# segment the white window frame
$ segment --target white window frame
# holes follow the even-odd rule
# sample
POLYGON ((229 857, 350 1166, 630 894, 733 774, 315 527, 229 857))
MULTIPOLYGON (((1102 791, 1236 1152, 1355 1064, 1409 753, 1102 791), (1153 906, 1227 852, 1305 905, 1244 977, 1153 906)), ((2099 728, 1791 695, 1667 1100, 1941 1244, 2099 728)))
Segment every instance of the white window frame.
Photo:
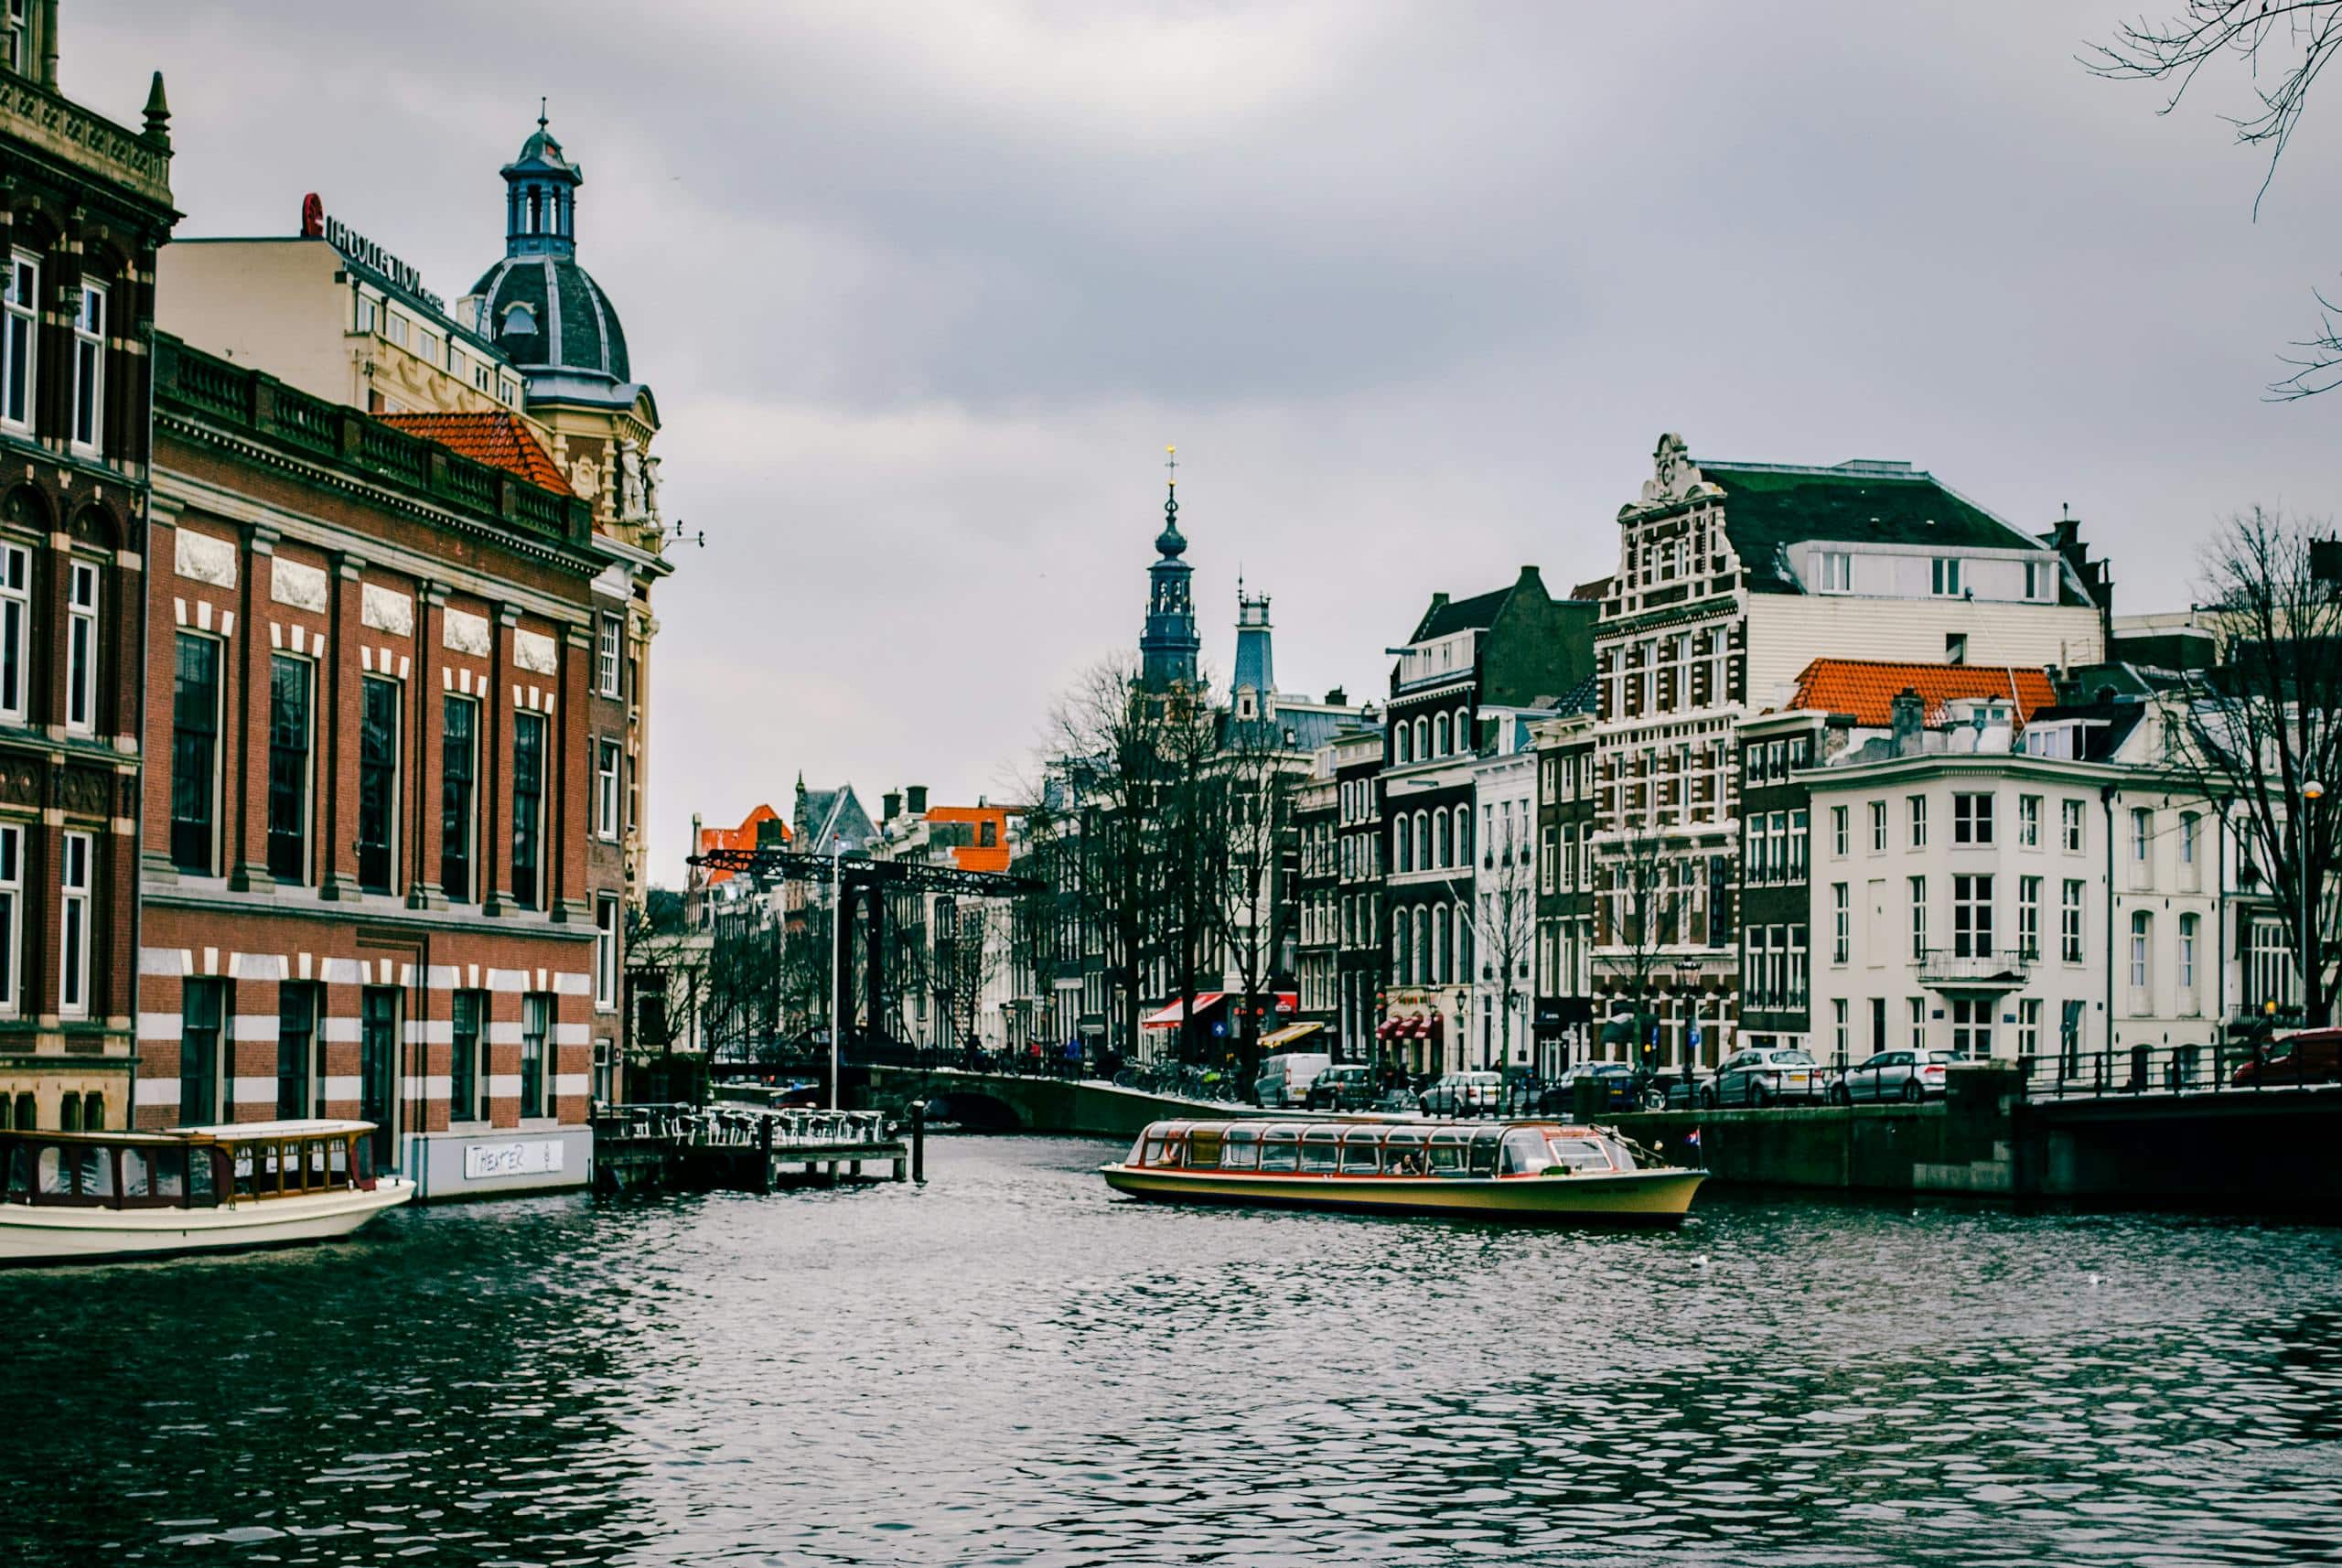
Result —
POLYGON ((22 249, 12 251, 5 291, 0 289, 0 300, 5 300, 5 321, 0 323, 0 425, 29 433, 37 408, 41 258, 22 249), (20 402, 23 412, 20 417, 9 414, 10 406, 20 402))
POLYGON ((2069 799, 2061 800, 2061 843, 2065 853, 2082 854, 2087 850, 2086 814, 2083 801, 2069 799))
POLYGON ((1842 859, 1848 856, 1850 845, 1850 814, 1847 807, 1843 805, 1832 806, 1833 858, 1842 859))
POLYGON ((2062 880, 2060 910, 2061 961, 2068 964, 2083 962, 2086 955, 2085 886, 2082 880, 2069 878, 2062 880))
POLYGON ((69 830, 61 834, 59 874, 60 898, 59 934, 59 1016, 79 1020, 90 1015, 91 947, 93 924, 91 918, 91 892, 93 880, 94 841, 91 832, 69 830))
POLYGON ((0 542, 0 721, 23 723, 29 711, 29 629, 33 620, 30 587, 32 579, 30 550, 15 542, 0 542), (12 672, 16 690, 10 693, 5 682, 12 672))
POLYGON ((1926 847, 1928 843, 1928 797, 1922 794, 1907 796, 1907 813, 1908 832, 1907 846, 1916 849, 1926 847))
POLYGON ((596 688, 600 695, 612 698, 621 697, 622 639, 620 617, 605 615, 600 618, 596 649, 597 669, 596 688))
POLYGON ((84 278, 80 285, 75 315, 72 320, 74 398, 71 413, 71 446, 75 451, 94 456, 102 446, 104 432, 105 361, 110 303, 110 289, 103 282, 84 278))
POLYGON ((605 894, 597 897, 596 909, 595 1010, 598 1012, 615 1012, 618 1002, 618 979, 619 950, 619 902, 616 897, 605 894))
POLYGON ((618 837, 619 775, 620 746, 609 738, 596 738, 596 836, 605 842, 616 843, 618 837))
POLYGON ((408 319, 401 313, 392 309, 384 313, 382 334, 388 341, 403 349, 408 349, 410 337, 408 319))
POLYGON ((1851 592, 1851 567, 1853 556, 1851 552, 1820 551, 1819 591, 1827 594, 1843 594, 1851 592))
POLYGON ((2200 917, 2193 912, 2184 912, 2178 917, 2175 979, 2177 983, 2180 1012, 2190 1015, 2196 1012, 2195 995, 2197 983, 2197 967, 2200 955, 2200 917))
POLYGON ((23 824, 0 822, 0 1017, 18 1016, 21 998, 23 882, 23 824))
POLYGON ((2150 911, 2139 910, 2133 913, 2130 924, 2129 971, 2130 987, 2137 997, 2144 998, 2150 991, 2152 977, 2151 951, 2153 938, 2153 915, 2150 911))
POLYGON ((1910 909, 1911 956, 1915 961, 1923 958, 1928 950, 1928 879, 1924 876, 1911 876, 1907 878, 1910 909))
POLYGON ((361 289, 354 289, 353 328, 358 335, 372 335, 377 332, 381 311, 376 300, 361 289))
POLYGON ((1953 795, 1954 843, 1965 845, 1990 845, 1994 843, 1995 791, 1962 791, 1953 795))
POLYGON ((1960 597, 1962 592, 1961 579, 1961 557, 1934 557, 1931 562, 1931 589, 1933 596, 1947 597, 1960 597))
POLYGON ((1832 965, 1844 965, 1851 961, 1851 885, 1846 883, 1832 884, 1833 928, 1832 965))
POLYGON ((1871 820, 1871 853, 1875 854, 1885 853, 1888 840, 1888 805, 1884 800, 1875 800, 1869 802, 1871 820))
POLYGON ((68 682, 64 727, 73 735, 91 735, 95 733, 99 652, 98 618, 100 586, 99 568, 95 563, 69 558, 67 667, 68 682))
POLYGON ((2020 847, 2039 848, 2042 797, 2038 795, 2024 794, 2019 797, 2018 843, 2020 847))

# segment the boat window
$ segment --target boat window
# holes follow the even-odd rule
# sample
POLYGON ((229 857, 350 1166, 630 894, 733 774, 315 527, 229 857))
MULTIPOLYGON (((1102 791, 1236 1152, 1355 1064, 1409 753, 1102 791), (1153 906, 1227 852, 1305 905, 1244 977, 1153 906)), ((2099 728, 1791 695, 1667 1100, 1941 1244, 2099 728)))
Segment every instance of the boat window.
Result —
POLYGON ((1379 1141, 1370 1134, 1362 1136, 1353 1134, 1342 1143, 1340 1157, 1340 1170, 1346 1174, 1375 1175, 1380 1167, 1380 1146, 1379 1141))
POLYGON ((1599 1141, 1602 1146, 1607 1152, 1612 1168, 1621 1171, 1630 1171, 1638 1168, 1635 1157, 1625 1146, 1613 1138, 1604 1138, 1599 1141))
POLYGON ((1220 1164, 1221 1134, 1216 1130, 1199 1129, 1190 1133, 1187 1148, 1187 1167, 1193 1169, 1217 1169, 1220 1164))
POLYGON ((1338 1134, 1331 1130, 1311 1130, 1305 1137, 1301 1151, 1301 1170, 1314 1174, 1330 1174, 1337 1168, 1339 1148, 1337 1141, 1338 1134))
POLYGON ((254 1148, 249 1144, 235 1144, 229 1149, 233 1191, 240 1196, 251 1197, 255 1193, 254 1165, 254 1148))
POLYGON ((150 1157, 145 1150, 136 1147, 124 1147, 120 1151, 122 1195, 125 1200, 146 1200, 153 1197, 150 1157))
POLYGON ((1545 1140, 1533 1131, 1522 1129, 1505 1133, 1503 1140, 1502 1175, 1527 1175, 1541 1172, 1553 1162, 1545 1140))
POLYGON ((1156 1166, 1165 1164, 1166 1143, 1159 1137, 1151 1135, 1144 1138, 1138 1163, 1143 1165, 1156 1166))
POLYGON ((339 1187, 348 1186, 349 1166, 347 1140, 334 1140, 326 1144, 328 1159, 328 1170, 333 1179, 333 1185, 339 1187))
POLYGON ((1429 1151, 1429 1168, 1434 1175, 1460 1176, 1466 1173, 1465 1150, 1461 1144, 1454 1143, 1434 1143, 1429 1151))
POLYGON ((1495 1174, 1498 1152, 1502 1135, 1502 1129, 1490 1127, 1477 1130, 1474 1135, 1470 1150, 1469 1165, 1473 1175, 1479 1176, 1489 1176, 1495 1174))
POLYGON ((330 1185, 327 1163, 327 1143, 321 1140, 311 1140, 304 1144, 304 1155, 307 1176, 306 1185, 313 1190, 324 1188, 330 1185))
POLYGON ((188 1150, 188 1207, 217 1207, 220 1197, 220 1164, 218 1151, 209 1148, 199 1147, 188 1150))
MULTIPOLYGON (((31 1202, 35 1187, 35 1151, 30 1144, 17 1143, 12 1146, 7 1157, 5 1197, 8 1201, 31 1202)), ((0 1102, 5 1102, 5 1097, 0 1097, 0 1102)))
POLYGON ((74 1151, 76 1198, 91 1203, 111 1201, 116 1193, 112 1149, 100 1145, 81 1145, 74 1151))
POLYGON ((187 1151, 182 1148, 169 1147, 155 1150, 151 1157, 153 1190, 156 1197, 176 1203, 184 1203, 187 1193, 187 1151))
POLYGON ((1554 1138, 1548 1142, 1553 1162, 1573 1171, 1606 1171, 1611 1168, 1612 1162, 1601 1141, 1585 1138, 1554 1138))
POLYGON ((1264 1171, 1294 1172, 1299 1168, 1299 1149, 1296 1131, 1291 1128, 1271 1129, 1264 1136, 1262 1147, 1260 1168, 1264 1171))
POLYGON ((1259 1168, 1259 1130, 1252 1127, 1235 1126, 1227 1129, 1221 1156, 1221 1168, 1250 1170, 1259 1168))

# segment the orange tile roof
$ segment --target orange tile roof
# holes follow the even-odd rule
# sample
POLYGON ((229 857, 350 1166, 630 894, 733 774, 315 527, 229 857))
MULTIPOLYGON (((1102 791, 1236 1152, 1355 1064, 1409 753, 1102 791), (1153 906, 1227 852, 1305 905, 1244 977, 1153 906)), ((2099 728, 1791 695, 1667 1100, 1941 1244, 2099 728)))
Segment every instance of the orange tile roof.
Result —
MULTIPOLYGON (((752 850, 757 847, 760 824, 767 822, 778 822, 781 842, 785 843, 792 837, 786 823, 768 804, 760 804, 750 812, 737 829, 702 827, 694 854, 715 849, 752 850)), ((713 886, 729 879, 736 874, 725 867, 708 871, 706 885, 713 886)))
POLYGON ((374 417, 405 433, 446 446, 461 456, 507 470, 544 488, 567 493, 570 488, 557 465, 536 436, 511 413, 496 411, 446 413, 421 412, 378 414, 374 417))
POLYGON ((2019 727, 2039 708, 2054 705, 2057 699, 2047 673, 2039 668, 1985 665, 1939 665, 1827 659, 1813 660, 1799 676, 1791 707, 1850 715, 1859 725, 1883 726, 1891 724, 1893 698, 1908 689, 1923 699, 1928 723, 1940 723, 1946 703, 1960 699, 2011 699, 2019 727))
POLYGON ((947 822, 970 824, 972 839, 981 837, 981 824, 989 821, 994 826, 994 843, 987 846, 976 842, 952 847, 956 868, 967 871, 1006 872, 1010 865, 1006 809, 995 807, 933 807, 924 814, 929 823, 947 822))

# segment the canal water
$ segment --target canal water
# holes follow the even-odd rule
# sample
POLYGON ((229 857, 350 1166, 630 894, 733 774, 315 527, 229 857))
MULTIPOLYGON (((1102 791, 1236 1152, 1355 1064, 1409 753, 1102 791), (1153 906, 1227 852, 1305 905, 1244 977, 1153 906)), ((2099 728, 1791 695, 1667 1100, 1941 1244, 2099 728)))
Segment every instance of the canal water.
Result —
POLYGON ((564 1198, 407 1212, 330 1250, 0 1276, 1 1564, 627 1564, 1683 1563, 2294 1564, 2342 1557, 2342 1230, 1708 1197, 1679 1234, 1575 1234, 1412 1220, 1147 1208, 1111 1200, 1091 1171, 1104 1147, 1064 1139, 934 1141, 929 1187, 617 1205, 564 1198))

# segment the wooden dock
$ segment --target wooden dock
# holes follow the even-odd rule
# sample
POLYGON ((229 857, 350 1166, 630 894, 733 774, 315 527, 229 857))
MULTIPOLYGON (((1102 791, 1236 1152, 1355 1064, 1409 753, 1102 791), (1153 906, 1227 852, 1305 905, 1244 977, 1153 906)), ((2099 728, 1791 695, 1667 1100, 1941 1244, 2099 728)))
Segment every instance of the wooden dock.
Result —
POLYGON ((630 1105, 607 1108, 595 1117, 595 1190, 608 1194, 725 1190, 759 1192, 882 1181, 924 1180, 922 1132, 915 1113, 908 1139, 878 1112, 815 1110, 723 1103, 712 1105, 630 1105))

